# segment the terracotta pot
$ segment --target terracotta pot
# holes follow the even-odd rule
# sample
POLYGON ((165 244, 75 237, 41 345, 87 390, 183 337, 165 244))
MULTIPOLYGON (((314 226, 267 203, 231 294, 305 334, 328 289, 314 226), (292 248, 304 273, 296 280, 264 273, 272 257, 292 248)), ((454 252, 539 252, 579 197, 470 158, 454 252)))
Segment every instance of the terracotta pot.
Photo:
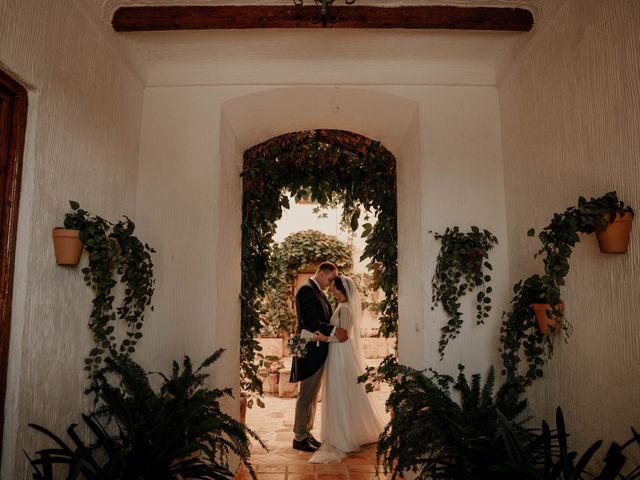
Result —
POLYGON ((272 389, 272 393, 278 390, 277 386, 279 383, 279 373, 272 373, 270 372, 268 376, 272 389))
MULTIPOLYGON (((605 230, 601 230, 599 222, 596 222, 595 231, 601 253, 626 253, 630 238, 633 216, 632 212, 626 212, 622 217, 618 212, 613 222, 608 224, 605 230)), ((605 214, 605 220, 609 221, 611 215, 605 214)))
MULTIPOLYGON (((539 331, 543 334, 547 334, 550 326, 553 326, 554 330, 553 334, 558 334, 561 330, 561 323, 562 317, 560 317, 554 313, 550 304, 532 304, 531 307, 533 308, 537 322, 539 331), (547 310, 552 317, 550 318, 547 314, 547 310)), ((560 303, 555 307, 562 315, 564 312, 564 303, 560 303)))
POLYGON ((79 237, 79 231, 60 228, 54 228, 52 233, 53 237, 56 260, 58 265, 78 265, 83 248, 83 244, 79 237))

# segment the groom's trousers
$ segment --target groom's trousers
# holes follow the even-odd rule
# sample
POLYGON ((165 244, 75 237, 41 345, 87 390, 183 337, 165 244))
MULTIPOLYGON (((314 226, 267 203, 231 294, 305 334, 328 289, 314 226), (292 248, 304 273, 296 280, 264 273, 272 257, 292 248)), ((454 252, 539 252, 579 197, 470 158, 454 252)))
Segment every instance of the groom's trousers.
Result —
POLYGON ((304 441, 313 427, 316 409, 317 399, 322 381, 322 374, 324 369, 324 365, 310 377, 300 382, 300 389, 296 403, 294 426, 294 437, 296 441, 304 441))

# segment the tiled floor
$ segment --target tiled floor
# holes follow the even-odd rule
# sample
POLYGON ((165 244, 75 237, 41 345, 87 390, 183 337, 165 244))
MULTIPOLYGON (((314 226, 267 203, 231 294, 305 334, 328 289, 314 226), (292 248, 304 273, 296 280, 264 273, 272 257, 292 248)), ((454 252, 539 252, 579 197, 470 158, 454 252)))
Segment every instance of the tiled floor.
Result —
MULTIPOLYGON (((366 446, 360 451, 345 458, 341 463, 317 465, 307 463, 311 454, 291 449, 293 435, 292 431, 295 402, 295 398, 280 398, 272 396, 265 396, 265 408, 254 407, 247 412, 247 425, 258 433, 270 450, 266 451, 254 443, 252 454, 252 463, 260 480, 375 480, 385 478, 382 473, 377 474, 375 464, 375 444, 366 446)), ((379 391, 371 393, 376 402, 383 405, 389 393, 389 389, 384 387, 379 391)), ((318 404, 313 434, 319 439, 319 427, 321 423, 321 404, 318 404)), ((242 466, 235 478, 239 480, 249 479, 250 475, 242 466)))

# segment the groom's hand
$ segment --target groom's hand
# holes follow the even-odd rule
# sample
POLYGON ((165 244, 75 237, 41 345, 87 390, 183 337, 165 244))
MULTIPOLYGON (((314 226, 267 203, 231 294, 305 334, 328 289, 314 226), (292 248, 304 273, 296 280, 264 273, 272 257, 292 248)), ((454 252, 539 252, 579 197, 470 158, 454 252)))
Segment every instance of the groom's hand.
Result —
POLYGON ((340 342, 344 342, 348 339, 348 335, 346 329, 339 327, 335 329, 334 335, 338 340, 340 342))

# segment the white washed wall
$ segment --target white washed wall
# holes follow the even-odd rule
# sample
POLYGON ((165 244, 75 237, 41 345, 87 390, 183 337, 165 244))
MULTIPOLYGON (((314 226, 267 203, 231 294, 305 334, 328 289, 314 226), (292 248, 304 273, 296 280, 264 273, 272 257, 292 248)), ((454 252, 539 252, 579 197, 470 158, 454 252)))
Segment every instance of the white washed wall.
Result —
MULTIPOLYGON (((162 279, 158 286, 156 319, 147 329, 146 346, 166 361, 187 352, 199 358, 219 346, 229 349, 215 373, 216 383, 237 386, 239 318, 240 213, 241 187, 239 176, 244 149, 284 132, 314 128, 338 128, 350 130, 378 139, 398 157, 400 277, 400 357, 403 362, 419 367, 431 366, 451 373, 459 361, 470 365, 470 370, 484 372, 497 355, 498 311, 486 327, 468 326, 460 339, 452 343, 447 360, 440 364, 435 350, 444 315, 429 310, 430 286, 437 246, 426 230, 442 230, 448 225, 468 226, 476 224, 490 229, 503 241, 493 254, 496 306, 507 298, 507 252, 497 94, 493 87, 305 87, 227 86, 147 87, 144 100, 137 215, 156 227, 148 237, 163 248, 159 253, 162 279), (217 210, 217 222, 206 207, 211 200, 227 203, 217 210), (187 194, 166 194, 176 190, 178 184, 187 194)), ((473 313, 471 302, 464 309, 469 314, 473 313)))
MULTIPOLYGON (((621 0, 572 0, 566 2, 552 21, 533 36, 524 53, 518 56, 499 84, 504 154, 507 218, 510 252, 510 278, 512 283, 541 269, 532 257, 539 243, 525 236, 529 227, 541 228, 548 223, 553 213, 575 204, 579 195, 590 197, 617 190, 620 198, 638 210, 640 206, 640 134, 640 36, 638 32, 640 2, 621 0)), ((575 249, 570 262, 571 268, 563 294, 568 318, 575 328, 568 345, 558 341, 555 356, 546 368, 545 376, 530 391, 532 409, 537 418, 553 419, 556 406, 562 406, 575 447, 583 448, 598 439, 624 441, 630 436, 628 425, 640 426, 640 337, 637 312, 640 307, 640 243, 635 224, 629 252, 620 256, 600 254, 593 236, 583 236, 575 249)))
POLYGON ((7 479, 30 478, 22 449, 31 453, 49 442, 26 426, 30 422, 40 423, 61 435, 70 423, 81 421, 79 414, 89 405, 83 393, 86 387, 83 360, 92 345, 87 324, 92 294, 84 285, 79 268, 56 267, 50 230, 61 223, 70 198, 79 201, 82 206, 105 217, 114 219, 123 214, 134 215, 140 117, 143 82, 121 58, 102 30, 93 23, 73 1, 3 0, 0 4, 0 66, 11 73, 29 89, 29 111, 18 231, 1 477, 7 479))

